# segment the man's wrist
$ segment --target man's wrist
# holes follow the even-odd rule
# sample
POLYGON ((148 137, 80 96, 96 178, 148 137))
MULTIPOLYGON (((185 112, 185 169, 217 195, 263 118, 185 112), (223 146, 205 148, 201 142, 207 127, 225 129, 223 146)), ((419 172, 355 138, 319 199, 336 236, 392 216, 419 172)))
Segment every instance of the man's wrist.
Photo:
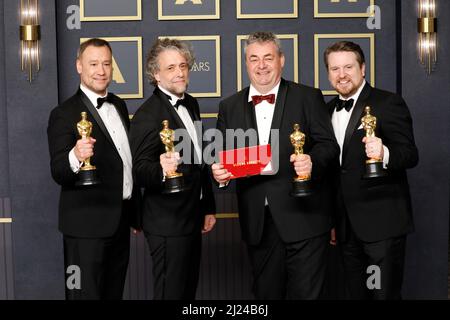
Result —
POLYGON ((75 148, 73 148, 69 153, 69 162, 71 170, 75 173, 78 173, 83 163, 79 161, 75 154, 75 148))

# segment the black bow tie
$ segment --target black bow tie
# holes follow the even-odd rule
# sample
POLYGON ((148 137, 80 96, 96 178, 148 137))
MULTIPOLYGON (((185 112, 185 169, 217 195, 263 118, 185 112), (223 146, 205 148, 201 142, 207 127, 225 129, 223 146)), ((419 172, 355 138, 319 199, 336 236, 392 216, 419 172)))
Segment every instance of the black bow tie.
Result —
POLYGON ((344 100, 338 99, 335 106, 337 112, 341 111, 344 107, 347 112, 353 107, 354 99, 344 100))
MULTIPOLYGON (((176 109, 178 109, 179 106, 182 105, 186 107, 186 98, 182 98, 184 99, 178 99, 173 107, 176 109)), ((169 95, 165 94, 169 101, 173 100, 171 99, 173 98, 169 95)))
POLYGON ((177 107, 181 105, 186 107, 186 100, 185 98, 183 99, 178 99, 175 104, 174 107, 174 108, 178 109, 179 108, 177 107))
POLYGON ((101 108, 104 102, 107 102, 112 104, 113 102, 113 95, 111 93, 107 93, 109 94, 106 97, 102 98, 98 98, 97 100, 97 104, 96 108, 99 109, 101 108))

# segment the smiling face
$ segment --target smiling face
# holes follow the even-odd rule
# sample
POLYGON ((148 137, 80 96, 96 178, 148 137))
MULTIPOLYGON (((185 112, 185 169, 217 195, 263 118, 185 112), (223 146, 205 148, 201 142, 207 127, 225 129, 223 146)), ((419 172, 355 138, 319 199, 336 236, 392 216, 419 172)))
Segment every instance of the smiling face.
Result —
POLYGON ((173 49, 169 49, 161 52, 158 58, 158 63, 159 69, 154 75, 158 85, 159 86, 167 90, 178 97, 182 97, 188 86, 189 80, 189 66, 187 61, 185 57, 178 51, 173 49))
POLYGON ((94 46, 88 46, 77 60, 76 64, 77 70, 80 76, 80 80, 83 85, 92 91, 102 96, 106 94, 106 90, 112 79, 112 54, 109 48, 105 46, 98 47, 94 46))
POLYGON ((247 46, 246 51, 246 64, 248 75, 252 85, 261 93, 264 94, 268 92, 276 86, 280 80, 285 61, 284 55, 280 54, 275 43, 271 41, 265 42, 254 42, 247 46))
POLYGON ((365 64, 360 65, 354 52, 342 51, 330 53, 328 57, 328 79, 335 90, 344 98, 348 98, 355 94, 363 83, 365 75, 365 64))

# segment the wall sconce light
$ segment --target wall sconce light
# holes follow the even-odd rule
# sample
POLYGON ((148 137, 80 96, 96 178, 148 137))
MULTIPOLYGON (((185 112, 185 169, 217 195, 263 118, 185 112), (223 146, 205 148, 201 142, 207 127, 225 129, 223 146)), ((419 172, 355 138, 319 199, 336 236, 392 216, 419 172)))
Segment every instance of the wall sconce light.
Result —
POLYGON ((435 0, 419 0, 418 11, 418 26, 419 38, 418 43, 419 59, 421 64, 425 66, 428 74, 431 74, 435 65, 437 61, 437 26, 436 9, 435 0))
POLYGON ((38 0, 20 0, 20 29, 21 51, 21 71, 27 70, 28 74, 28 78, 31 83, 33 75, 33 70, 40 71, 40 52, 39 48, 40 34, 39 15, 38 0))

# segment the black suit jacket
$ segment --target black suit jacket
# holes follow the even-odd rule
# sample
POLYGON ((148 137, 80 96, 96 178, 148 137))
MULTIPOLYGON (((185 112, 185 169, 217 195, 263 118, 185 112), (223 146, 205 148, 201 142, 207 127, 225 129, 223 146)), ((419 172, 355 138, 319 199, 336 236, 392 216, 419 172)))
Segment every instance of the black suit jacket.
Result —
MULTIPOLYGON (((63 234, 76 237, 99 238, 112 236, 119 226, 123 203, 123 162, 110 136, 97 111, 84 93, 79 89, 76 94, 52 110, 49 120, 47 132, 51 161, 51 171, 53 179, 61 186, 59 209, 59 229, 63 234), (101 181, 99 185, 84 187, 75 187, 78 176, 71 170, 68 155, 80 137, 77 130, 77 124, 81 119, 80 112, 87 111, 88 119, 93 125, 91 136, 97 140, 94 146, 94 155, 91 159, 91 163, 96 166, 98 176, 101 181)), ((131 226, 139 228, 139 220, 140 192, 134 185, 131 204, 124 209, 131 226)), ((125 102, 117 96, 113 96, 113 103, 122 119, 126 132, 129 128, 129 118, 125 102)))
MULTIPOLYGON (((133 117, 131 127, 131 148, 133 156, 133 176, 140 187, 145 188, 144 194, 143 217, 143 227, 146 232, 156 235, 165 236, 177 236, 186 235, 196 232, 200 232, 205 214, 215 214, 215 204, 208 167, 203 164, 194 164, 193 160, 194 150, 193 145, 189 138, 187 144, 191 149, 191 158, 190 163, 183 163, 178 166, 177 172, 183 173, 185 184, 190 190, 171 194, 162 194, 163 186, 163 175, 160 163, 160 155, 165 153, 165 148, 160 139, 159 133, 162 129, 162 120, 168 120, 170 129, 175 130, 181 128, 186 129, 182 121, 166 96, 162 91, 156 88, 153 95, 140 107, 133 117), (202 200, 199 199, 202 192, 202 200)), ((201 121, 198 101, 185 92, 186 107, 194 121, 201 121)), ((199 139, 202 133, 197 132, 199 139)), ((183 158, 183 151, 179 155, 183 158)))
MULTIPOLYGON (((264 210, 266 197, 276 226, 283 241, 292 242, 303 240, 325 233, 330 229, 331 223, 332 186, 328 180, 330 169, 339 153, 339 149, 334 137, 331 125, 321 91, 282 79, 279 88, 271 129, 279 129, 279 139, 271 135, 270 140, 276 174, 272 175, 262 175, 237 179, 236 184, 240 222, 243 238, 249 244, 258 244, 261 238, 264 224, 264 210), (311 156, 313 165, 312 178, 315 185, 315 194, 308 198, 294 198, 289 195, 293 179, 296 175, 293 165, 290 161, 290 155, 295 153, 289 139, 295 123, 300 124, 300 129, 307 136, 303 152, 311 156)), ((248 101, 249 87, 224 100, 220 104, 217 127, 226 138, 225 129, 257 129, 254 106, 248 101)), ((243 145, 239 145, 236 139, 234 148, 246 147, 250 145, 248 141, 243 145)))
MULTIPOLYGON (((337 226, 338 236, 341 241, 345 240, 346 228, 349 227, 345 217, 347 211, 349 221, 355 233, 361 240, 369 242, 378 241, 405 234, 413 230, 413 224, 409 188, 405 169, 415 167, 418 162, 418 151, 415 144, 413 133, 412 120, 407 105, 401 97, 392 93, 373 88, 366 83, 355 105, 347 128, 343 147, 342 164, 336 166, 338 195, 337 226), (367 105, 371 107, 371 114, 377 118, 377 125, 375 134, 389 150, 388 177, 384 178, 365 180, 361 178, 365 171, 365 163, 366 159, 365 146, 362 140, 366 133, 361 126, 361 119, 364 115, 364 109, 367 105)), ((331 117, 338 97, 328 103, 329 113, 331 117)))

